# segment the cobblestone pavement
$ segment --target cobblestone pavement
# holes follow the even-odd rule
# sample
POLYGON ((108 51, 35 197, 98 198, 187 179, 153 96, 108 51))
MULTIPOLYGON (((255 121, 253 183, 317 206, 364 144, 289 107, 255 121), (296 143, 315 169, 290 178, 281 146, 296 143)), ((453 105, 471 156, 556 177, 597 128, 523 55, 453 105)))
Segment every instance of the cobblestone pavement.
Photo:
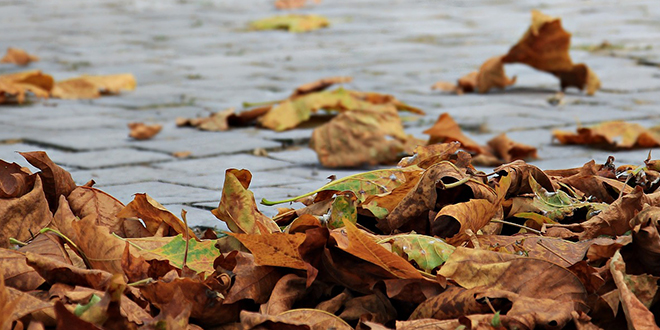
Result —
MULTIPOLYGON (((483 143, 499 132, 506 132, 512 139, 538 147, 540 159, 532 162, 543 169, 577 167, 591 159, 603 163, 611 152, 576 146, 559 146, 551 141, 552 128, 574 129, 578 124, 587 125, 607 119, 623 119, 649 126, 660 124, 660 8, 655 1, 523 1, 487 0, 460 1, 366 0, 328 0, 296 12, 322 14, 331 20, 331 28, 304 34, 247 31, 249 21, 277 14, 270 0, 58 0, 0 0, 0 49, 18 46, 42 58, 28 68, 41 69, 59 80, 83 74, 133 73, 139 82, 136 91, 89 101, 39 100, 23 106, 0 106, 0 159, 27 164, 15 151, 46 150, 52 159, 70 171, 78 184, 94 179, 99 187, 127 204, 134 193, 146 192, 177 214, 184 207, 192 224, 224 228, 208 210, 217 206, 226 167, 249 168, 254 177, 251 187, 257 198, 279 199, 310 191, 324 184, 331 173, 341 177, 367 169, 339 170, 320 168, 315 153, 306 147, 312 129, 301 129, 280 133, 254 128, 234 129, 227 132, 207 132, 175 127, 175 117, 194 117, 230 107, 241 109, 242 101, 264 101, 286 97, 295 86, 327 76, 348 75, 355 78, 348 88, 389 93, 428 112, 425 117, 405 123, 408 132, 421 138, 440 113, 449 112, 472 138, 483 143), (488 57, 505 53, 528 28, 532 8, 562 18, 565 29, 573 34, 571 54, 575 62, 585 62, 600 76, 603 88, 593 98, 568 89, 564 106, 551 106, 546 100, 559 89, 556 78, 520 65, 507 66, 507 74, 519 76, 515 86, 504 92, 457 96, 432 92, 429 87, 437 80, 451 81, 475 69, 488 57), (150 141, 133 141, 127 137, 127 122, 163 123, 163 131, 150 141), (170 154, 177 151, 192 151, 191 159, 177 159, 170 154), (605 40, 612 45, 607 51, 588 51, 605 40), (267 156, 252 155, 258 147, 269 151, 267 156)), ((648 150, 616 152, 617 163, 642 163, 648 150)), ((0 74, 22 70, 11 65, 0 65, 0 74)), ((277 213, 274 207, 261 208, 268 216, 277 213)))

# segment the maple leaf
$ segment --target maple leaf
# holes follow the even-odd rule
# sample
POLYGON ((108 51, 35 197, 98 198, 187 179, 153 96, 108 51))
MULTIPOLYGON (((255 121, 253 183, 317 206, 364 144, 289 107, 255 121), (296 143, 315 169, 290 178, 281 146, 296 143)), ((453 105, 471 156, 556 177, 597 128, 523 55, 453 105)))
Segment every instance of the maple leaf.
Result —
POLYGON ((329 26, 329 21, 324 17, 317 15, 306 15, 290 14, 288 15, 271 17, 252 22, 251 27, 256 30, 269 30, 282 29, 294 33, 307 32, 329 26))

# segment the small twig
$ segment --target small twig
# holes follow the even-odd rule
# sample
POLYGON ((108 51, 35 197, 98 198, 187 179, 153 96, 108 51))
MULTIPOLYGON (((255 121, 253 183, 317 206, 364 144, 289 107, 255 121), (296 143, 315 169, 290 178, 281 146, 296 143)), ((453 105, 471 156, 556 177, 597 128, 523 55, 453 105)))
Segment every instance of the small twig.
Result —
POLYGON ((491 222, 500 223, 509 225, 525 229, 538 235, 542 236, 542 232, 538 230, 531 228, 527 226, 507 221, 501 220, 491 220, 491 222))
POLYGON ((496 314, 497 312, 492 305, 488 297, 484 297, 485 300, 487 304, 493 313, 496 314))

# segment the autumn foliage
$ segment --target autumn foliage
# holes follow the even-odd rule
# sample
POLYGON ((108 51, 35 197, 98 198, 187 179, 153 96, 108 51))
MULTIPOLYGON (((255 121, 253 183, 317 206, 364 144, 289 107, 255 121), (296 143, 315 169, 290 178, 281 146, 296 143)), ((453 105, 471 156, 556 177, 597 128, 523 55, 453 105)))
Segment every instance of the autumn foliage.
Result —
POLYGON ((284 201, 261 201, 270 205, 296 200, 306 203, 303 209, 283 209, 272 219, 260 213, 249 187, 252 176, 248 170, 228 169, 219 205, 211 212, 231 229, 231 233, 195 233, 185 225, 186 215, 176 216, 146 194, 139 194, 126 206, 89 183, 80 187, 42 151, 21 154, 41 172, 32 173, 14 163, 4 163, 0 172, 0 263, 0 324, 5 328, 38 324, 49 327, 148 329, 159 328, 262 328, 415 329, 421 326, 442 329, 468 328, 610 328, 655 326, 658 261, 658 221, 660 217, 657 162, 649 159, 644 166, 616 168, 611 157, 603 166, 590 161, 581 168, 543 171, 520 160, 497 167, 490 177, 472 168, 470 155, 461 149, 459 141, 416 148, 415 156, 403 159, 397 167, 366 172, 333 181, 311 193, 284 201))

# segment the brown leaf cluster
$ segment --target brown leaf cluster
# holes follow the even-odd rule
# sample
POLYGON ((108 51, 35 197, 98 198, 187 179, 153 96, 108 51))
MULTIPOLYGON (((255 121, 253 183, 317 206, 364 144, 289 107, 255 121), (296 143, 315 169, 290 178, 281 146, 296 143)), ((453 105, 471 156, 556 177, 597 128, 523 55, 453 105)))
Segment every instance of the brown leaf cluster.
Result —
POLYGON ((560 81, 560 85, 562 90, 568 87, 575 87, 581 90, 586 90, 587 95, 593 95, 600 87, 600 81, 595 73, 583 63, 574 64, 569 54, 571 34, 565 31, 561 25, 561 19, 546 15, 536 10, 532 10, 532 22, 529 28, 517 43, 511 47, 507 54, 493 57, 485 61, 478 70, 458 79, 456 84, 441 81, 433 85, 431 88, 460 94, 477 91, 481 93, 485 93, 494 88, 503 89, 515 83, 516 77, 508 78, 504 70, 504 64, 519 63, 529 65, 535 69, 549 73, 557 77, 560 81))
POLYGON ((458 149, 460 143, 448 142, 417 149, 416 156, 402 160, 398 167, 340 178, 312 193, 305 208, 285 212, 272 219, 259 212, 249 187, 252 176, 248 170, 228 169, 219 206, 212 212, 233 231, 219 238, 212 232, 199 239, 180 219, 144 193, 125 206, 102 191, 88 186, 76 186, 70 175, 41 152, 23 153, 27 160, 41 171, 33 174, 15 164, 4 163, 0 170, 0 266, 0 323, 6 328, 44 327, 62 329, 66 327, 128 329, 272 328, 411 329, 424 325, 442 329, 498 327, 524 329, 547 328, 654 328, 660 270, 660 191, 648 178, 660 177, 655 161, 649 159, 642 168, 615 167, 612 158, 601 166, 589 161, 582 168, 544 171, 518 160, 495 169, 496 176, 489 179, 472 168, 470 155, 458 149))

